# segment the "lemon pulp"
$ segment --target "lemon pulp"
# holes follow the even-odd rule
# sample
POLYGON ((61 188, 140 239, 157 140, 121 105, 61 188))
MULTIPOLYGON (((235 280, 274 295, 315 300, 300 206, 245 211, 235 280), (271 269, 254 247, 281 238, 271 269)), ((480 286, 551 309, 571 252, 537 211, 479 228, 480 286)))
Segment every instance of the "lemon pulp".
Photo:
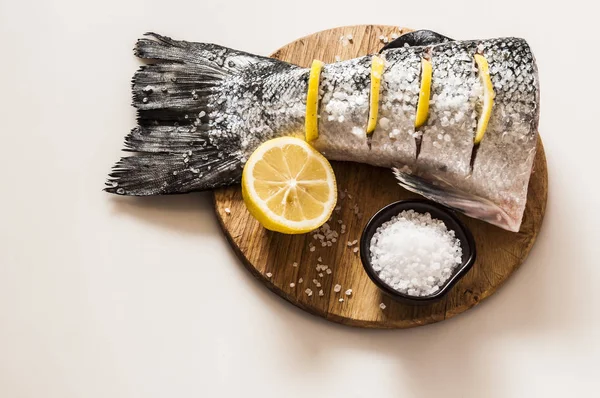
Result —
POLYGON ((250 213, 267 229, 279 232, 291 234, 305 233, 316 229, 329 220, 337 199, 337 191, 334 173, 329 163, 322 155, 303 140, 291 137, 283 137, 268 141, 260 146, 250 157, 245 165, 242 177, 242 191, 244 200, 250 213))

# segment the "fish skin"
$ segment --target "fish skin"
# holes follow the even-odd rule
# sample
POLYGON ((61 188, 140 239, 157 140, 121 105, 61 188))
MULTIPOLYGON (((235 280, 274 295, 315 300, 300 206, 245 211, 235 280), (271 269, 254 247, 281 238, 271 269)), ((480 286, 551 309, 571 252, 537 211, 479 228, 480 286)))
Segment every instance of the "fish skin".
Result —
MULTIPOLYGON (((435 45, 392 48, 382 52, 386 64, 382 79, 379 122, 371 139, 365 133, 368 119, 371 56, 325 65, 320 79, 319 137, 312 144, 329 159, 360 162, 372 165, 397 168, 400 184, 408 189, 509 230, 519 230, 535 149, 539 111, 539 89, 535 61, 526 42, 522 39, 505 38, 474 41, 444 41, 435 45), (472 56, 480 50, 488 60, 496 97, 488 129, 478 149, 472 150, 478 108, 481 101, 481 86, 472 56), (415 132, 414 121, 420 84, 419 79, 421 54, 431 52, 433 69, 430 117, 425 125, 415 132), (462 119, 449 122, 444 116, 455 118, 460 111, 464 114, 462 119)), ((138 43, 137 55, 168 62, 148 66, 134 77, 134 104, 138 109, 138 128, 125 141, 138 155, 122 159, 111 175, 106 191, 128 195, 152 195, 205 190, 238 182, 245 160, 263 141, 280 136, 304 136, 305 101, 309 70, 283 62, 204 43, 189 43, 155 35, 138 43), (165 95, 157 91, 148 99, 142 90, 147 82, 167 87, 165 95), (203 117, 188 117, 188 112, 205 112, 203 117), (187 140, 190 146, 188 158, 181 144, 187 140)))
POLYGON ((424 48, 414 47, 407 47, 400 51, 387 51, 381 56, 385 58, 385 67, 383 73, 380 93, 379 122, 373 133, 371 144, 371 151, 376 159, 379 166, 386 167, 392 167, 400 164, 413 166, 417 156, 418 133, 414 127, 420 88, 421 56, 424 48))

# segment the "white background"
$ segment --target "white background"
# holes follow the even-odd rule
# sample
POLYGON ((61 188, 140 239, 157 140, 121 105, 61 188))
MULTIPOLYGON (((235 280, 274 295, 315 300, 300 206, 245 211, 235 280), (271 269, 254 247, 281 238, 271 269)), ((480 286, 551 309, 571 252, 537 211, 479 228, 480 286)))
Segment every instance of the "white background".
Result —
POLYGON ((72 398, 165 397, 483 397, 598 396, 600 347, 600 241, 599 180, 598 21, 590 2, 577 0, 566 2, 510 0, 350 1, 231 0, 223 3, 203 0, 123 1, 0 1, 0 397, 72 398), (244 270, 221 234, 207 194, 145 199, 117 198, 101 192, 105 176, 120 154, 123 138, 135 122, 130 102, 130 78, 139 64, 130 51, 136 39, 149 29, 181 39, 214 42, 264 55, 301 36, 331 27, 361 23, 379 23, 432 29, 457 38, 486 38, 513 35, 527 38, 538 60, 542 92, 541 131, 548 157, 550 189, 546 218, 537 242, 524 266, 492 297, 479 306, 449 321, 409 330, 371 331, 344 327, 309 316, 267 291, 244 270))

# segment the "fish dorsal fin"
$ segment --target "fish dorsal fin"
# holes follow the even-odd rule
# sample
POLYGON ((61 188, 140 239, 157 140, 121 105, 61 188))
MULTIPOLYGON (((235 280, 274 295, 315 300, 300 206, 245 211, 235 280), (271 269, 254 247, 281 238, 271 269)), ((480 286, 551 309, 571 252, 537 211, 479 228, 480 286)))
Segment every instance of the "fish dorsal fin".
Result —
POLYGON ((403 34, 396 39, 385 45, 380 51, 380 53, 387 49, 399 48, 407 46, 426 46, 440 44, 454 40, 438 33, 428 30, 418 30, 403 34))

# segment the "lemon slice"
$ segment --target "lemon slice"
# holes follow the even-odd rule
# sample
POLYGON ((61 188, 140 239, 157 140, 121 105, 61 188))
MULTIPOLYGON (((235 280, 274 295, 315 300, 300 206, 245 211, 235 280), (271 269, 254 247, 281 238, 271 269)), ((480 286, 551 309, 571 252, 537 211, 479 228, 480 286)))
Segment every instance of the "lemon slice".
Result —
POLYGON ((488 63, 485 57, 479 54, 475 54, 474 57, 479 71, 479 75, 483 88, 483 103, 477 126, 474 142, 476 144, 480 143, 487 129, 494 101, 495 94, 491 80, 488 63))
POLYGON ((242 192, 245 203, 250 213, 267 229, 288 234, 299 234, 315 230, 328 220, 335 206, 337 198, 337 191, 334 173, 327 159, 303 140, 291 137, 283 137, 270 140, 260 145, 249 158, 244 168, 242 178, 242 192))
POLYGON ((422 57, 421 83, 420 90, 417 107, 415 123, 415 127, 419 127, 423 125, 427 121, 429 110, 430 93, 431 89, 432 69, 431 61, 430 61, 422 57))
POLYGON ((375 129, 377 124, 379 104, 379 100, 381 80, 385 65, 385 61, 381 58, 374 55, 372 59, 371 76, 371 83, 370 106, 370 110, 367 129, 367 134, 372 133, 375 129))
POLYGON ((310 142, 318 138, 318 112, 319 90, 320 76, 324 63, 315 59, 311 66, 309 76, 306 103, 305 132, 306 141, 310 142))

